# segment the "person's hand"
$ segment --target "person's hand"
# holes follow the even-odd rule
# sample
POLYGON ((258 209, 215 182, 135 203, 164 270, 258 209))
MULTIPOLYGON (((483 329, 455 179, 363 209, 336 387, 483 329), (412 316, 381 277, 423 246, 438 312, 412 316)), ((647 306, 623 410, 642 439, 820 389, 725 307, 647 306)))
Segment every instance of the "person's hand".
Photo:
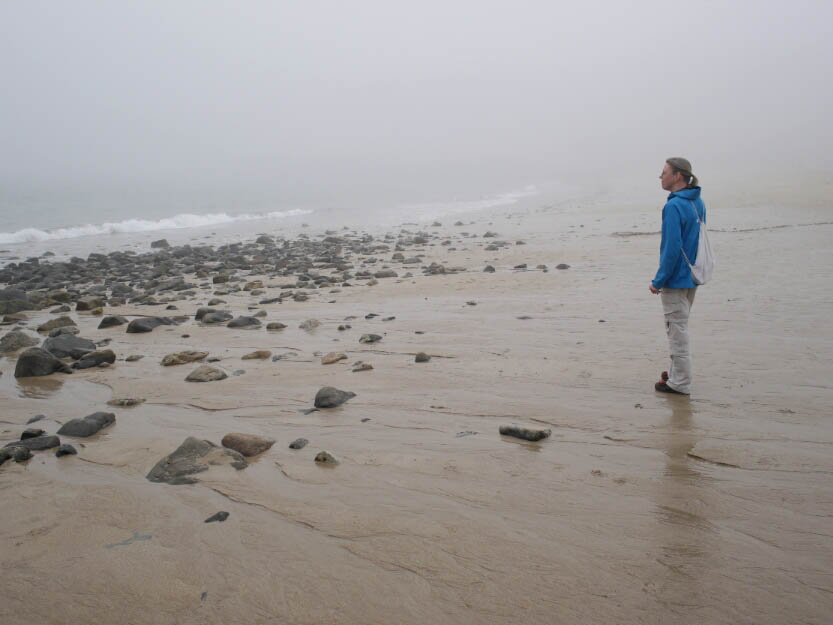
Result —
POLYGON ((659 294, 661 291, 660 289, 656 289, 653 285, 652 281, 649 285, 649 289, 651 293, 655 294, 659 294))

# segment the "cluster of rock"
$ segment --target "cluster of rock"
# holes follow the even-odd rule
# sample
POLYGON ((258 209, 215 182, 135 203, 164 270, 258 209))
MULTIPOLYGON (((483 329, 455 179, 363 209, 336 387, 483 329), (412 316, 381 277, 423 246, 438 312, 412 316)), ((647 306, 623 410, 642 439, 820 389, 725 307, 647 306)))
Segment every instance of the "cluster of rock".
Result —
MULTIPOLYGON (((59 435, 81 438, 87 438, 116 422, 114 413, 96 412, 85 417, 72 419, 68 421, 57 431, 57 435, 49 435, 41 428, 28 428, 22 432, 19 440, 7 443, 0 451, 0 465, 10 459, 21 463, 32 457, 32 452, 52 449, 56 449, 55 455, 59 457, 67 455, 74 455, 78 452, 71 444, 61 443, 59 435)), ((29 421, 31 423, 39 420, 43 417, 39 416, 29 421)))

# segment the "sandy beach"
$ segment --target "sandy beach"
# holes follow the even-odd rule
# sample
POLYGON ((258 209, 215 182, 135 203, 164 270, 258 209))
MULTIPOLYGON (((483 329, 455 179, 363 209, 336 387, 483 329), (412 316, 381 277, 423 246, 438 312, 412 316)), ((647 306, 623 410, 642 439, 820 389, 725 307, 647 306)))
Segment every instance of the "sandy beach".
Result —
MULTIPOLYGON (((70 310, 83 338, 108 342, 117 360, 110 366, 15 379, 16 352, 0 358, 0 445, 17 440, 27 426, 54 434, 66 421, 100 411, 114 412, 116 423, 87 438, 60 436, 79 453, 57 458, 52 450, 36 451, 29 461, 0 466, 1 621, 10 624, 549 624, 739 624, 828 623, 833 606, 833 385, 832 220, 828 206, 726 207, 710 202, 710 224, 719 262, 715 281, 699 289, 691 318, 695 386, 690 398, 656 394, 652 387, 669 358, 659 299, 647 291, 658 260, 661 196, 653 207, 605 202, 551 203, 539 198, 469 216, 389 230, 392 238, 374 237, 388 248, 347 258, 353 272, 393 269, 398 276, 293 290, 308 299, 258 304, 287 292, 295 278, 238 270, 226 284, 187 274, 195 295, 159 294, 162 305, 105 305, 103 315, 188 317, 185 322, 128 335, 124 325, 99 330, 101 316, 70 310), (237 470, 225 462, 195 475, 198 484, 176 485, 148 481, 149 470, 190 436, 219 444, 232 431, 274 439, 274 445, 237 470), (184 381, 201 362, 164 367, 163 356, 184 350, 204 350, 229 377, 204 384, 184 381), (257 330, 198 323, 194 313, 215 296, 235 316, 266 312, 257 330), (341 406, 307 413, 318 390, 327 385, 356 394, 341 406), (536 443, 498 434, 500 425, 550 429, 552 436, 536 443), (216 290, 261 279, 263 293, 216 290), (418 264, 392 259, 397 241, 418 264), (124 397, 145 400, 132 408, 107 405, 124 397), (315 463, 319 451, 332 453, 338 465, 315 463), (325 366, 321 358, 342 351, 347 358, 325 366), (268 359, 242 359, 254 350, 270 350, 268 359), (220 510, 230 513, 224 522, 203 522, 220 510), (288 448, 300 436, 310 441, 302 450, 288 448), (359 343, 367 332, 383 337, 375 343, 359 343), (311 318, 321 323, 310 331, 298 326, 311 318), (265 330, 269 321, 287 324, 281 331, 265 330), (432 262, 449 271, 427 275, 432 262), (359 360, 373 369, 353 372, 359 360)), ((58 316, 51 305, 3 327, 36 336, 36 326, 58 316)), ((307 233, 313 242, 329 235, 318 230, 307 233)))

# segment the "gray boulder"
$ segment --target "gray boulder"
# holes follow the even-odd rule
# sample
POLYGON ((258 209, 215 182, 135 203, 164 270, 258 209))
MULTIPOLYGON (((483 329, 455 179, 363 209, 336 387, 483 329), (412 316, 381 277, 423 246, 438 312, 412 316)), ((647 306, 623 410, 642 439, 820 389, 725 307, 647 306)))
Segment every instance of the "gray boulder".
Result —
POLYGON ((154 482, 162 482, 175 485, 197 483, 198 479, 188 476, 209 470, 209 465, 230 464, 238 470, 246 468, 248 464, 240 453, 230 449, 223 449, 206 440, 201 440, 189 436, 174 452, 159 461, 150 471, 147 475, 148 480, 154 482))
POLYGON ((344 391, 328 386, 320 389, 317 393, 314 400, 314 406, 317 408, 329 408, 336 407, 344 403, 357 395, 354 392, 344 391))
POLYGON ((199 307, 195 314, 195 320, 202 320, 205 315, 211 313, 217 312, 216 308, 208 307, 199 307))
POLYGON ((43 349, 47 351, 57 358, 62 358, 71 357, 75 361, 96 350, 95 343, 91 340, 69 334, 62 334, 58 336, 47 338, 42 345, 43 349))
POLYGON ((0 450, 0 465, 11 459, 18 463, 26 461, 32 457, 31 451, 27 448, 16 443, 1 449, 0 450))
POLYGON ((232 328, 247 328, 256 329, 261 327, 261 323, 257 318, 250 316, 240 316, 228 322, 227 327, 232 328))
POLYGON ((9 288, 0 290, 0 314, 14 313, 31 308, 30 302, 27 297, 26 292, 21 289, 9 288))
POLYGON ((67 455, 77 455, 77 450, 72 445, 68 444, 61 444, 56 451, 55 454, 56 457, 61 457, 67 455))
POLYGON ((98 326, 98 329, 110 328, 128 323, 127 319, 125 317, 117 315, 110 315, 103 318, 98 326))
POLYGON ((109 349, 102 350, 99 350, 89 353, 84 356, 77 362, 71 366, 76 369, 84 369, 99 366, 103 363, 113 364, 116 358, 115 353, 109 349))
POLYGON ((155 328, 161 325, 174 325, 174 323, 169 317, 144 317, 132 320, 128 325, 126 332, 129 333, 143 333, 150 332, 155 328))
POLYGON ((202 322, 208 324, 216 324, 223 323, 232 319, 233 315, 227 311, 217 311, 215 312, 205 313, 201 319, 202 322))
POLYGON ((59 437, 54 435, 43 435, 35 437, 23 439, 6 444, 5 447, 22 446, 32 451, 41 450, 58 447, 61 443, 59 437))
POLYGON ((86 296, 76 301, 76 311, 90 311, 96 308, 102 307, 106 305, 106 298, 98 296, 86 296))
POLYGON ((58 430, 58 434, 76 437, 89 437, 115 422, 115 413, 97 412, 82 418, 73 419, 67 422, 58 430))
POLYGON ((37 338, 31 336, 20 330, 13 330, 4 335, 0 341, 0 351, 5 353, 18 351, 24 348, 36 345, 40 342, 37 338))
POLYGON ((185 379, 185 381, 194 382, 206 382, 222 380, 228 377, 228 376, 224 370, 205 364, 192 371, 185 379))
POLYGON ((64 326, 55 328, 48 332, 48 336, 52 338, 60 336, 64 334, 71 335, 77 335, 80 333, 80 329, 76 326, 64 326))
POLYGON ((382 336, 376 334, 368 333, 369 334, 364 334, 360 337, 359 342, 362 343, 374 343, 382 340, 382 336))
POLYGON ((21 353, 17 361, 14 375, 16 378, 38 376, 45 376, 55 372, 72 373, 72 370, 65 364, 44 349, 37 347, 32 347, 21 353))
POLYGON ((64 315, 55 319, 52 319, 40 325, 37 329, 38 332, 47 333, 56 328, 67 326, 76 326, 75 322, 69 317, 64 315))

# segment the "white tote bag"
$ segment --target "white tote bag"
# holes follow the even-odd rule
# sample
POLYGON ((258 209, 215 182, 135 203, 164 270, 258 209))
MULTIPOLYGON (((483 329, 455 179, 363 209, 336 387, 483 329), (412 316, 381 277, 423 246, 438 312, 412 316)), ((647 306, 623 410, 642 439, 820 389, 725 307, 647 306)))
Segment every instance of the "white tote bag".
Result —
POLYGON ((693 201, 690 202, 699 226, 699 235, 697 252, 694 265, 691 263, 684 249, 680 248, 690 269, 693 280, 697 285, 702 285, 711 280, 715 265, 715 260, 713 251, 708 238, 706 224, 700 218, 693 201))

